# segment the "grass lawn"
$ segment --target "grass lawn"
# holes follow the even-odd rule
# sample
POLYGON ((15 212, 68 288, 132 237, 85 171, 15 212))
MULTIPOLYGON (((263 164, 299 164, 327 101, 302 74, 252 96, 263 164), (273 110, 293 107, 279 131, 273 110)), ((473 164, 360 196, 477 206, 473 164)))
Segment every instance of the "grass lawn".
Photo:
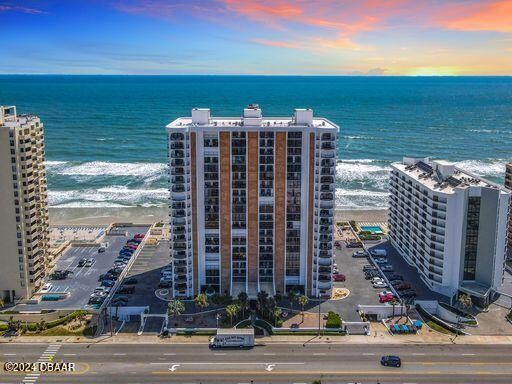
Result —
POLYGON ((452 332, 445 328, 432 321, 427 321, 427 323, 426 324, 431 328, 441 333, 448 334, 453 334, 452 332))

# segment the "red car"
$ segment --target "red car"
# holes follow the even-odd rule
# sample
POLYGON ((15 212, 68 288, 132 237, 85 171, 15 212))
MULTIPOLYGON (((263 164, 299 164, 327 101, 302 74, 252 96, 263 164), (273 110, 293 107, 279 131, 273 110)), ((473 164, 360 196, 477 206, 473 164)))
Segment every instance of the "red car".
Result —
POLYGON ((140 233, 137 234, 136 235, 135 233, 134 238, 138 239, 142 239, 146 236, 144 234, 140 233))
POLYGON ((344 282, 346 279, 345 275, 341 274, 334 274, 332 277, 333 281, 344 282))
POLYGON ((381 296, 379 297, 379 301, 380 303, 384 303, 392 301, 395 298, 390 296, 389 296, 385 295, 387 296, 381 296))

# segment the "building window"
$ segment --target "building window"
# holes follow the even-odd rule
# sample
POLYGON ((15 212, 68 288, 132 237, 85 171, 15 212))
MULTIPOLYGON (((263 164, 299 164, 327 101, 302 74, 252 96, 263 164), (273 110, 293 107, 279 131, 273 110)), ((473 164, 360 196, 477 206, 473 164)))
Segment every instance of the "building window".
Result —
POLYGON ((469 197, 468 202, 468 207, 466 221, 465 255, 464 260, 463 280, 475 280, 476 270, 476 266, 478 242, 480 207, 480 197, 469 197))

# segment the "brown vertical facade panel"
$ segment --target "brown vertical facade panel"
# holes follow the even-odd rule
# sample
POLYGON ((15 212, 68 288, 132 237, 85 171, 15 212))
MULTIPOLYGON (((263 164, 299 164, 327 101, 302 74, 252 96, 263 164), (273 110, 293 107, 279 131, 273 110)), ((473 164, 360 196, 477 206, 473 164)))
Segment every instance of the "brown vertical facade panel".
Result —
POLYGON ((221 294, 225 292, 230 293, 231 273, 231 143, 230 132, 220 132, 219 136, 220 186, 219 190, 220 198, 220 220, 221 266, 221 294))
POLYGON ((199 293, 198 278, 198 239, 197 216, 197 192, 196 157, 196 133, 192 132, 190 136, 191 169, 192 205, 192 236, 193 258, 193 276, 194 294, 199 293))
POLYGON ((287 156, 286 151, 286 132, 277 132, 275 143, 275 203, 274 207, 275 215, 275 232, 274 236, 275 240, 274 249, 274 273, 275 289, 283 294, 285 289, 284 279, 285 275, 285 251, 286 237, 285 233, 286 217, 286 160, 287 156))
POLYGON ((248 173, 247 177, 248 183, 247 195, 248 201, 248 271, 248 283, 258 283, 258 238, 259 229, 258 226, 258 194, 259 185, 258 187, 259 155, 259 144, 258 132, 248 132, 248 140, 247 144, 248 152, 248 173))
POLYGON ((315 148, 315 134, 310 132, 309 161, 309 188, 308 211, 308 239, 307 243, 308 247, 307 253, 306 284, 306 288, 307 295, 311 296, 312 292, 312 288, 313 264, 313 221, 314 199, 314 180, 315 148))

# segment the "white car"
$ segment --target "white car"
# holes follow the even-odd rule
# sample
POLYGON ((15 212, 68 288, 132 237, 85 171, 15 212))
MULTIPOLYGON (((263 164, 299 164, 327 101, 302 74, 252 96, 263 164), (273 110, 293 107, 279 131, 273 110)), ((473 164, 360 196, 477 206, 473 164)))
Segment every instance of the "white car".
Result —
POLYGON ((51 283, 47 283, 41 288, 40 292, 42 293, 46 293, 49 292, 52 287, 52 284, 51 283))
POLYGON ((377 264, 385 264, 387 263, 387 259, 383 258, 376 258, 375 261, 377 264))
POLYGON ((372 284, 378 282, 384 282, 384 279, 380 277, 375 277, 371 279, 372 284))
POLYGON ((373 282, 373 287, 376 288, 388 288, 388 285, 383 281, 378 281, 374 283, 373 282))

